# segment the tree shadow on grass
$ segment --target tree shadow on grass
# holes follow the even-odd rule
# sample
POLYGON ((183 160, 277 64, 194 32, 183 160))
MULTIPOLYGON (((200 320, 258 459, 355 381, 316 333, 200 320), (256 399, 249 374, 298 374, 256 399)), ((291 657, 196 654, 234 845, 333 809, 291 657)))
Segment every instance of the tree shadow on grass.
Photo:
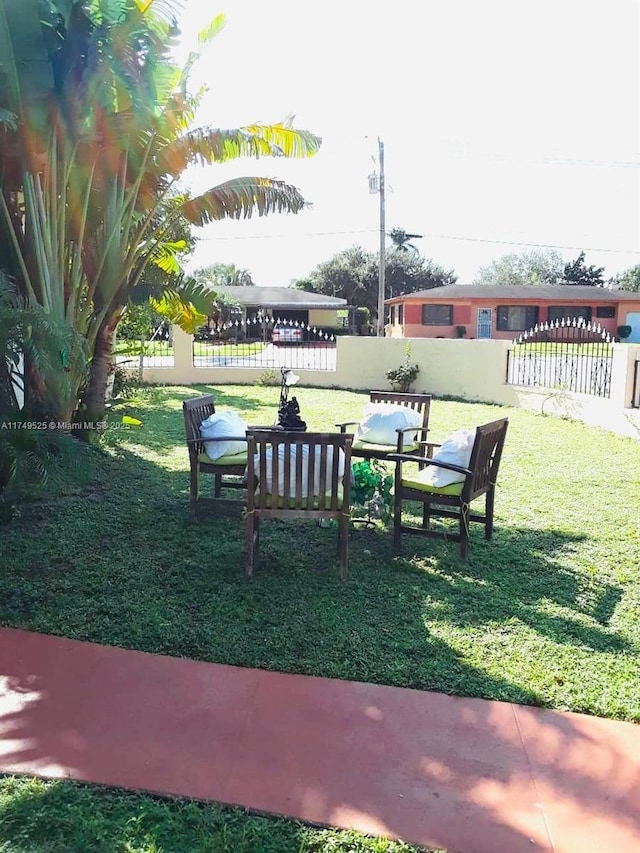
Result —
MULTIPOLYGON (((473 530, 469 562, 459 563, 455 543, 413 542, 405 557, 393 559, 389 530, 352 531, 349 576, 341 582, 335 564, 336 531, 298 522, 275 522, 263 525, 260 567, 254 580, 246 581, 240 570, 245 528, 242 518, 206 514, 194 524, 188 517, 187 470, 169 471, 120 446, 114 459, 106 457, 99 477, 82 492, 28 508, 21 523, 7 536, 0 621, 15 627, 167 655, 273 670, 537 705, 550 701, 533 686, 470 662, 448 637, 488 625, 508 627, 514 619, 557 642, 613 651, 624 649, 623 639, 579 618, 603 616, 599 602, 615 601, 616 587, 597 588, 594 607, 585 606, 579 581, 563 564, 564 556, 582 540, 563 531, 515 529, 501 523, 489 545, 473 530), (547 602, 576 614, 575 618, 543 612, 547 602), (32 552, 23 532, 36 534, 32 552)), ((49 761, 84 779, 92 738, 81 729, 62 739, 59 727, 43 743, 38 734, 57 715, 64 720, 66 696, 48 670, 23 672, 12 658, 1 669, 14 692, 33 692, 34 701, 2 718, 8 743, 24 744, 10 749, 16 766, 49 761)), ((345 808, 371 816, 394 833, 404 831, 384 804, 340 783, 335 789, 319 772, 305 780, 298 806, 309 796, 323 797, 331 814, 345 808)), ((507 849, 516 851, 530 842, 489 808, 479 808, 474 819, 507 849)), ((446 754, 433 744, 425 754, 421 786, 438 791, 437 766, 446 766, 446 754)), ((505 743, 506 759, 495 780, 505 791, 516 778, 520 743, 505 743)), ((456 774, 456 784, 470 795, 482 783, 484 770, 471 762, 456 774)), ((365 713, 352 724, 374 743, 383 730, 365 713)), ((557 731, 558 752, 574 738, 590 746, 568 720, 557 731)), ((492 725, 490 711, 481 704, 472 714, 479 735, 492 725)), ((594 811, 609 809, 607 793, 597 786, 589 801, 594 811)), ((465 724, 465 706, 460 706, 459 725, 465 724)), ((612 753, 607 758, 613 767, 620 758, 612 753)))
MULTIPOLYGON (((257 576, 248 583, 241 572, 245 528, 241 504, 220 514, 207 507, 195 523, 188 515, 187 471, 168 471, 121 447, 116 458, 106 458, 98 477, 79 493, 25 508, 22 526, 39 539, 27 558, 18 525, 7 551, 5 594, 0 602, 0 618, 5 624, 140 649, 235 664, 324 675, 541 704, 545 698, 513 685, 496 684, 480 672, 460 670, 458 656, 434 642, 434 631, 440 624, 456 634, 519 622, 555 643, 614 653, 627 649, 624 638, 602 625, 603 601, 609 609, 621 590, 593 580, 586 600, 580 578, 561 564, 568 551, 581 543, 581 538, 565 532, 497 527, 493 542, 487 544, 473 527, 469 562, 459 562, 456 544, 410 538, 403 557, 393 558, 390 530, 352 530, 349 573, 345 583, 338 579, 335 559, 337 531, 302 522, 267 522, 263 526, 257 576)), ((203 478, 205 488, 212 490, 214 478, 203 478)))
MULTIPOLYGON (((214 850, 218 853, 254 853, 258 850, 273 853, 318 850, 323 833, 293 821, 247 814, 245 810, 151 795, 119 789, 68 781, 44 781, 22 777, 0 777, 0 822, 3 844, 11 846, 12 853, 32 853, 45 850, 50 853, 110 853, 128 850, 166 850, 175 853, 203 853, 214 850)), ((333 837, 336 852, 348 849, 337 845, 340 837, 337 832, 333 837)))
MULTIPOLYGON (((198 396, 213 394, 217 412, 229 408, 243 412, 246 419, 251 423, 256 423, 257 416, 261 426, 276 420, 278 401, 278 389, 274 389, 273 406, 266 405, 252 390, 252 386, 247 386, 247 392, 240 394, 210 385, 198 385, 185 390, 170 387, 151 387, 146 389, 140 397, 120 402, 113 410, 112 418, 117 422, 124 415, 130 415, 142 421, 142 427, 132 427, 127 434, 148 448, 155 451, 169 451, 178 446, 184 446, 186 454, 184 423, 182 409, 182 401, 198 396), (263 423, 265 417, 256 415, 261 410, 267 413, 267 421, 263 423), (256 417, 250 417, 255 411, 256 417)), ((119 446, 119 434, 113 440, 109 439, 110 446, 119 446)))
MULTIPOLYGON (((249 425, 267 426, 276 423, 279 398, 279 382, 277 386, 266 388, 247 385, 240 392, 235 385, 233 390, 229 390, 229 386, 199 385, 184 388, 151 386, 144 389, 139 396, 118 402, 112 413, 112 419, 118 422, 123 414, 142 419, 142 427, 132 429, 127 433, 133 440, 155 451, 169 451, 184 444, 185 439, 182 406, 184 400, 212 393, 217 411, 231 409, 241 414, 249 425)), ((311 396, 302 410, 310 409, 311 420, 322 423, 326 420, 326 411, 322 409, 320 418, 312 404, 311 396)), ((114 439, 109 433, 108 442, 112 447, 120 444, 120 435, 114 430, 114 439)))
POLYGON ((452 586, 457 590, 455 605, 446 611, 446 620, 460 626, 479 625, 516 618, 556 642, 577 643, 598 651, 619 651, 629 646, 622 638, 604 629, 622 595, 621 587, 593 578, 588 579, 588 588, 583 579, 563 565, 567 556, 587 540, 585 536, 547 528, 543 530, 502 526, 495 531, 492 543, 485 543, 482 528, 471 529, 471 552, 467 563, 458 558, 458 544, 454 542, 434 544, 434 540, 403 537, 403 555, 398 564, 420 572, 425 562, 437 561, 437 572, 429 579, 433 598, 446 597, 452 586), (550 614, 545 612, 544 604, 572 611, 571 615, 550 614), (585 617, 599 624, 586 624, 585 617), (470 591, 468 596, 461 594, 465 587, 470 591))
MULTIPOLYGON (((74 779, 240 805, 324 824, 345 825, 454 850, 489 849, 517 851, 552 848, 543 816, 558 797, 586 820, 638 832, 635 789, 640 779, 637 765, 625 754, 622 739, 602 737, 570 716, 522 710, 529 756, 524 755, 521 730, 509 705, 457 699, 416 691, 392 691, 372 685, 341 685, 339 681, 310 683, 266 677, 248 670, 237 676, 226 668, 209 668, 164 658, 135 655, 62 640, 46 640, 19 632, 4 632, 0 653, 0 669, 4 677, 0 702, 4 739, 0 749, 0 766, 4 771, 74 779), (613 781, 602 768, 616 767, 620 780, 613 781), (535 766, 536 787, 532 785, 530 759, 535 766), (579 768, 574 756, 585 756, 579 768)), ((76 807, 62 818, 70 834, 84 813, 76 807)), ((439 645, 451 664, 451 653, 437 640, 430 651, 439 645)), ((5 816, 19 821, 20 811, 5 816)))

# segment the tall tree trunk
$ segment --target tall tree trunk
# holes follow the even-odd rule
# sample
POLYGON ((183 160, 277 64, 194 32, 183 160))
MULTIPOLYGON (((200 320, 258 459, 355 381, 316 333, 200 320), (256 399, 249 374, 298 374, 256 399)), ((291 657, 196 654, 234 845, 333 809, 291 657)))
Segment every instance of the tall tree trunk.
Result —
MULTIPOLYGON (((104 421, 106 413, 106 396, 109 377, 113 368, 115 334, 122 310, 118 308, 115 312, 111 313, 102 321, 96 337, 87 386, 82 398, 79 419, 93 423, 104 421)), ((86 441, 94 441, 98 436, 95 430, 81 430, 78 435, 86 441)))

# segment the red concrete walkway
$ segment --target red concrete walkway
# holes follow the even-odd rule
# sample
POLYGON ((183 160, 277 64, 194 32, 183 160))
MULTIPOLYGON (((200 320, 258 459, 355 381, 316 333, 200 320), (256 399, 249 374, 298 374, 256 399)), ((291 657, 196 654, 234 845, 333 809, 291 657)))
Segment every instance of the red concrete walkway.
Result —
POLYGON ((319 823, 353 828, 465 853, 514 853, 537 850, 577 853, 637 853, 640 849, 640 726, 489 701, 457 698, 426 692, 210 664, 141 653, 0 628, 0 770, 56 778, 69 778, 233 804, 319 823))

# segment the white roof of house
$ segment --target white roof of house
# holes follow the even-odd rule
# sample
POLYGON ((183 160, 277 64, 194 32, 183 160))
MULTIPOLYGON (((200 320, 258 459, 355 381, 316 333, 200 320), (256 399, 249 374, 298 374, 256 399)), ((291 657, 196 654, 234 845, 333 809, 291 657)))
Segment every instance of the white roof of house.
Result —
POLYGON ((212 286, 211 289, 231 297, 244 307, 257 307, 281 309, 332 309, 343 308, 347 306, 347 300, 341 298, 328 296, 287 287, 235 286, 212 286))
POLYGON ((394 302, 417 299, 422 300, 464 299, 511 300, 523 299, 532 300, 551 300, 564 303, 587 302, 615 302, 640 300, 640 293, 636 292, 589 286, 571 285, 490 285, 472 284, 468 285, 456 284, 423 290, 398 296, 385 302, 394 302))

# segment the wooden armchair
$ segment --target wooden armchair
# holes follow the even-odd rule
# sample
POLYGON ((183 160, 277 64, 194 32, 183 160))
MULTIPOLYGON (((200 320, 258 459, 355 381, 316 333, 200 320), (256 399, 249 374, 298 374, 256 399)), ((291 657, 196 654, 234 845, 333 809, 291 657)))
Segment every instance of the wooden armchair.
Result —
POLYGON ((258 555, 260 524, 263 519, 336 519, 338 523, 338 553, 341 577, 345 577, 348 564, 348 547, 352 436, 350 434, 248 430, 247 505, 246 547, 244 557, 244 571, 247 576, 253 575, 258 555))
MULTIPOLYGON (((393 445, 370 444, 360 439, 354 439, 352 447, 352 456, 368 459, 389 459, 390 453, 412 453, 422 456, 427 455, 427 436, 432 395, 426 394, 399 393, 394 392, 370 391, 370 404, 389 404, 405 406, 418 411, 423 416, 419 428, 410 427, 397 431, 397 442, 393 445), (409 443, 406 439, 408 435, 417 434, 418 441, 409 443)), ((347 431, 347 427, 359 425, 359 421, 349 421, 336 424, 343 433, 347 431)))
MULTIPOLYGON (((243 502, 242 498, 233 501, 222 499, 221 494, 222 487, 245 489, 244 477, 247 463, 247 455, 246 451, 233 455, 223 456, 214 461, 205 452, 205 443, 201 436, 200 429, 202 422, 215 412, 214 395, 202 395, 183 402, 183 415, 190 465, 190 508, 192 516, 196 516, 199 499, 200 474, 210 474, 214 476, 214 499, 219 502, 239 504, 243 502)), ((232 440, 245 441, 246 435, 232 438, 207 438, 205 442, 228 441, 232 440)))
POLYGON ((476 433, 468 468, 416 455, 404 454, 392 454, 389 458, 396 461, 395 482, 393 542, 395 554, 399 554, 401 550, 401 536, 403 532, 448 539, 460 542, 460 553, 463 560, 467 558, 469 543, 469 525, 470 521, 484 523, 486 540, 492 539, 495 486, 508 425, 506 418, 477 427, 476 433), (427 470, 432 465, 464 474, 464 481, 441 487, 435 487, 424 481, 427 470), (413 527, 402 524, 402 505, 404 501, 415 501, 423 504, 422 527, 413 527), (449 517, 458 519, 459 525, 458 533, 439 531, 430 528, 431 517, 449 517), (470 513, 470 503, 485 494, 485 513, 470 513), (418 463, 418 471, 407 471, 404 464, 409 462, 418 463))

